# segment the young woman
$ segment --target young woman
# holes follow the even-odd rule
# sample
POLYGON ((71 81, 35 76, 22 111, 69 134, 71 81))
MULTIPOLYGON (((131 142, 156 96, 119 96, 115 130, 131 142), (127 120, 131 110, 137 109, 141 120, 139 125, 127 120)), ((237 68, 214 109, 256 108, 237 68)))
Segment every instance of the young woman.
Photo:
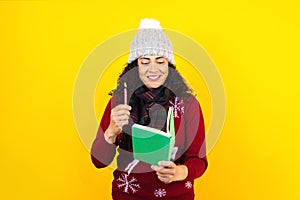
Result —
POLYGON ((110 165, 118 150, 117 167, 113 174, 114 178, 112 185, 112 199, 117 200, 173 199, 194 200, 194 180, 202 175, 207 167, 204 121, 200 105, 180 74, 175 68, 172 44, 161 28, 158 21, 151 19, 145 19, 141 21, 139 30, 131 45, 128 63, 119 77, 117 87, 112 93, 112 97, 108 103, 102 117, 95 141, 92 146, 91 153, 92 162, 98 169, 110 165), (152 127, 166 131, 166 118, 169 107, 173 107, 176 138, 171 161, 161 161, 153 165, 134 159, 132 149, 131 126, 135 123, 152 127), (128 97, 129 101, 124 103, 128 97), (127 88, 124 90, 124 83, 127 88))

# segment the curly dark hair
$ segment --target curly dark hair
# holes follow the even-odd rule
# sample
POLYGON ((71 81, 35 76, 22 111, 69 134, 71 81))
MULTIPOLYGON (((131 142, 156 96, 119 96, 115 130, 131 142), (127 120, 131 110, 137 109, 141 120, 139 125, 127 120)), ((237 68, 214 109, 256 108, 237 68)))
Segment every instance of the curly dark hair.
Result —
MULTIPOLYGON (((123 98, 123 94, 124 82, 126 82, 128 90, 128 94, 132 95, 134 91, 141 86, 144 85, 140 79, 138 73, 138 59, 130 63, 127 63, 119 76, 116 89, 111 91, 109 94, 112 95, 117 95, 121 98, 123 98)), ((177 96, 185 97, 185 96, 189 94, 193 94, 193 90, 187 85, 184 79, 177 70, 175 65, 169 63, 168 68, 169 66, 169 73, 167 78, 164 84, 164 86, 168 88, 177 96)))

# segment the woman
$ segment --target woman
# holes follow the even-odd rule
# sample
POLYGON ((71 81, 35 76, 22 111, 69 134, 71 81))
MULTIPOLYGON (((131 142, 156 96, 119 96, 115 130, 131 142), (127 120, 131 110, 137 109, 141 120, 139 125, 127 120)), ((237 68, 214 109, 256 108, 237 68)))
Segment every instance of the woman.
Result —
POLYGON ((194 180, 202 175, 207 167, 205 144, 205 135, 204 122, 200 106, 192 92, 176 69, 174 63, 174 58, 172 45, 169 39, 163 32, 158 21, 151 19, 143 19, 140 24, 139 31, 132 42, 127 65, 119 77, 117 87, 112 93, 112 97, 105 110, 94 142, 91 151, 92 162, 98 168, 103 168, 110 164, 118 150, 117 167, 113 174, 114 178, 112 185, 112 196, 114 200, 169 199, 190 200, 194 199, 194 180), (154 166, 134 159, 132 152, 131 126, 135 123, 153 127, 166 131, 166 113, 169 107, 173 107, 176 138, 171 161, 161 161, 154 166), (126 97, 130 97, 127 106, 126 97), (124 83, 127 88, 124 90, 124 83))

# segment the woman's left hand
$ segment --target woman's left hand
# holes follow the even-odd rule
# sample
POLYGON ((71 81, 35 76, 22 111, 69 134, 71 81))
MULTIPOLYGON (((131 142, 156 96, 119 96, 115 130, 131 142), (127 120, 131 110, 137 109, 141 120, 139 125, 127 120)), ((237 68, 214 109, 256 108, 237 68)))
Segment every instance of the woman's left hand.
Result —
POLYGON ((184 165, 176 165, 174 162, 170 161, 160 161, 158 166, 152 165, 151 168, 156 171, 156 173, 158 177, 158 179, 166 184, 170 183, 174 181, 180 181, 184 180, 187 176, 188 174, 188 170, 186 166, 184 165))

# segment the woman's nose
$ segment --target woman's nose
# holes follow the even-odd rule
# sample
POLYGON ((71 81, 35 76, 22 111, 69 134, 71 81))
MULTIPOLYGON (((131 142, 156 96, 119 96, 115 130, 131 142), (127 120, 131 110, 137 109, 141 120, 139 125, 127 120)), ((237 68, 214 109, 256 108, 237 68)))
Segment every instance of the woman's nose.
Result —
POLYGON ((157 64, 153 63, 152 62, 149 66, 149 71, 156 71, 158 69, 157 64))

